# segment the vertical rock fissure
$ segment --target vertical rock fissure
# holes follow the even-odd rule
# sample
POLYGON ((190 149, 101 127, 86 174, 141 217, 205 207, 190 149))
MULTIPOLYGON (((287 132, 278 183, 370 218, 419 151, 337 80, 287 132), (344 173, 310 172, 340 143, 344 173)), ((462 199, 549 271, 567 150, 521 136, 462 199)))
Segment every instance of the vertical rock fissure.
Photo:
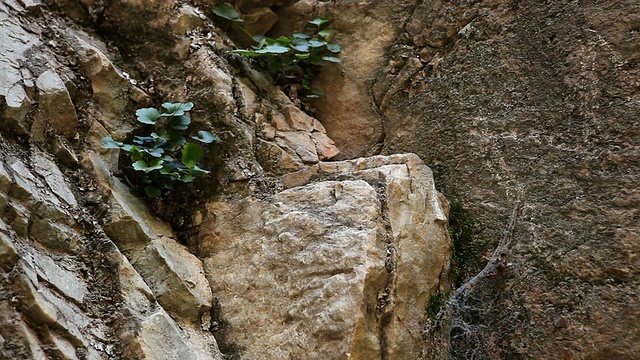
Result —
POLYGON ((387 188, 385 185, 384 179, 380 179, 380 183, 376 187, 380 204, 380 213, 382 217, 382 222, 384 226, 384 230, 381 235, 381 239, 386 246, 385 269, 387 273, 385 285, 378 296, 378 305, 376 311, 376 316, 378 320, 379 338, 379 344, 381 352, 381 360, 389 360, 387 325, 391 322, 394 298, 394 293, 396 288, 397 258, 398 254, 393 235, 386 198, 387 188))

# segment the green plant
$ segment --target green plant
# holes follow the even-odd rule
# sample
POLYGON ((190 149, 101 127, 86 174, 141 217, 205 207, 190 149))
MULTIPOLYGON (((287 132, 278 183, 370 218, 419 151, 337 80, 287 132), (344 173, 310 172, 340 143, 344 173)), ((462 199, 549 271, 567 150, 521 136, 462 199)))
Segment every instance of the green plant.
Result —
MULTIPOLYGON (((242 26, 238 26, 249 35, 256 43, 251 49, 240 49, 230 51, 248 57, 258 58, 262 66, 275 76, 275 83, 279 85, 299 84, 305 93, 307 98, 314 98, 324 94, 322 90, 311 88, 311 82, 319 68, 325 63, 341 63, 340 59, 335 56, 341 52, 341 46, 331 42, 333 35, 333 30, 323 28, 329 20, 322 18, 318 18, 308 22, 314 27, 314 31, 310 33, 295 33, 290 36, 281 36, 275 39, 265 36, 249 34, 242 26)), ((242 22, 240 15, 235 9, 228 4, 220 4, 213 9, 214 13, 219 16, 234 22, 242 22)))
POLYGON ((182 132, 188 130, 191 119, 187 114, 193 107, 193 103, 188 103, 165 103, 161 105, 166 111, 162 112, 155 108, 141 108, 136 111, 137 121, 146 125, 151 125, 155 128, 148 136, 133 136, 133 144, 126 144, 115 140, 109 136, 102 138, 102 147, 109 149, 120 149, 129 153, 133 169, 141 173, 141 179, 144 184, 144 190, 147 196, 152 197, 160 195, 163 190, 173 189, 175 182, 191 183, 198 177, 211 172, 196 166, 204 156, 205 151, 198 143, 211 143, 220 141, 218 137, 207 131, 198 131, 196 136, 189 137, 196 142, 188 142, 182 132), (175 158, 179 155, 179 160, 175 158))
POLYGON ((461 286, 467 279, 481 270, 484 265, 483 254, 489 249, 490 245, 488 241, 478 236, 478 229, 470 215, 458 200, 451 200, 450 205, 449 222, 448 229, 453 243, 451 267, 452 280, 455 287, 461 286))

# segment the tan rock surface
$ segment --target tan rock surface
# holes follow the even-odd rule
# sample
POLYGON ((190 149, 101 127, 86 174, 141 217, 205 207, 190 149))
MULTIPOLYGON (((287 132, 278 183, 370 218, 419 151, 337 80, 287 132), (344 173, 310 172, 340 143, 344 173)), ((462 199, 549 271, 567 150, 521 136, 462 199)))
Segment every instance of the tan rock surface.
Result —
POLYGON ((106 164, 96 153, 88 154, 101 185, 110 192, 111 198, 110 205, 111 221, 105 225, 105 232, 123 251, 135 269, 141 274, 161 305, 170 313, 195 322, 200 321, 200 316, 211 309, 212 298, 211 289, 204 275, 201 261, 176 241, 172 230, 167 224, 153 217, 147 207, 137 198, 131 195, 128 188, 110 174, 106 164))
POLYGON ((418 356, 421 346, 421 322, 426 302, 442 285, 439 278, 448 265, 449 241, 445 226, 446 218, 434 187, 430 171, 412 154, 311 166, 300 173, 320 174, 313 183, 305 181, 311 176, 296 173, 286 177, 290 188, 265 200, 250 198, 234 203, 211 202, 199 244, 200 256, 204 258, 205 271, 221 307, 221 314, 226 324, 225 340, 239 347, 242 356, 259 359, 276 355, 286 359, 309 358, 339 358, 345 355, 355 359, 406 359, 418 356), (351 180, 331 181, 344 176, 351 180), (296 184, 292 178, 303 179, 296 184))
POLYGON ((312 103, 319 113, 318 118, 326 128, 327 134, 335 143, 340 152, 336 159, 346 159, 377 154, 383 135, 381 119, 374 109, 369 89, 380 68, 387 62, 384 55, 387 47, 391 46, 396 34, 396 25, 391 18, 397 6, 394 2, 360 2, 356 4, 340 2, 328 6, 314 1, 307 0, 297 2, 278 11, 279 16, 292 20, 274 28, 274 35, 288 35, 304 26, 306 22, 319 15, 332 19, 330 26, 336 33, 332 41, 341 45, 343 49, 340 55, 342 63, 325 65, 314 81, 315 85, 326 93, 312 103))

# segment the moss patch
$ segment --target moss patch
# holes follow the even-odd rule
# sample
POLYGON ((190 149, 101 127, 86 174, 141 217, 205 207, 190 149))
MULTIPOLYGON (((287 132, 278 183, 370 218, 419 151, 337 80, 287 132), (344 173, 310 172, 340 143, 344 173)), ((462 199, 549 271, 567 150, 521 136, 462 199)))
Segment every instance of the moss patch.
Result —
POLYGON ((450 203, 449 225, 448 229, 453 243, 453 249, 451 263, 451 277, 454 288, 461 286, 467 279, 480 271, 486 263, 486 258, 485 254, 490 248, 490 242, 478 235, 479 231, 471 216, 463 207, 460 201, 454 199, 450 203))

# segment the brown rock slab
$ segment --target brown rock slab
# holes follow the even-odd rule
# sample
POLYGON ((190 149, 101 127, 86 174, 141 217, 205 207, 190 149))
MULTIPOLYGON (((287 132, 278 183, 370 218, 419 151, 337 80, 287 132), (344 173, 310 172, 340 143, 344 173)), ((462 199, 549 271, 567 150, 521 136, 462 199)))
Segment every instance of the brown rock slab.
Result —
POLYGON ((131 195, 129 189, 111 175, 104 161, 96 153, 91 153, 88 157, 99 179, 101 186, 111 194, 110 203, 110 221, 105 227, 105 232, 121 249, 149 286, 158 301, 169 313, 181 316, 194 322, 200 321, 200 315, 211 308, 212 299, 211 290, 204 275, 201 261, 175 240, 175 236, 168 224, 152 216, 140 199, 131 195))
POLYGON ((316 150, 316 146, 312 140, 309 133, 289 131, 287 132, 276 132, 276 144, 285 150, 289 149, 302 160, 303 163, 308 164, 316 164, 319 160, 316 150))
POLYGON ((139 350, 138 356, 147 359, 169 359, 173 360, 188 359, 201 360, 222 359, 221 355, 214 352, 203 354, 192 348, 192 345, 181 336, 180 330, 175 323, 164 311, 161 310, 154 313, 141 322, 135 345, 139 350))
POLYGON ((333 140, 327 136, 324 132, 314 131, 311 135, 312 139, 316 146, 316 150, 318 157, 320 161, 330 159, 341 153, 335 145, 333 140))
POLYGON ((199 27, 203 26, 204 23, 197 9, 189 5, 185 4, 178 8, 177 13, 173 18, 171 22, 172 32, 177 35, 183 35, 190 31, 194 30, 199 27))

